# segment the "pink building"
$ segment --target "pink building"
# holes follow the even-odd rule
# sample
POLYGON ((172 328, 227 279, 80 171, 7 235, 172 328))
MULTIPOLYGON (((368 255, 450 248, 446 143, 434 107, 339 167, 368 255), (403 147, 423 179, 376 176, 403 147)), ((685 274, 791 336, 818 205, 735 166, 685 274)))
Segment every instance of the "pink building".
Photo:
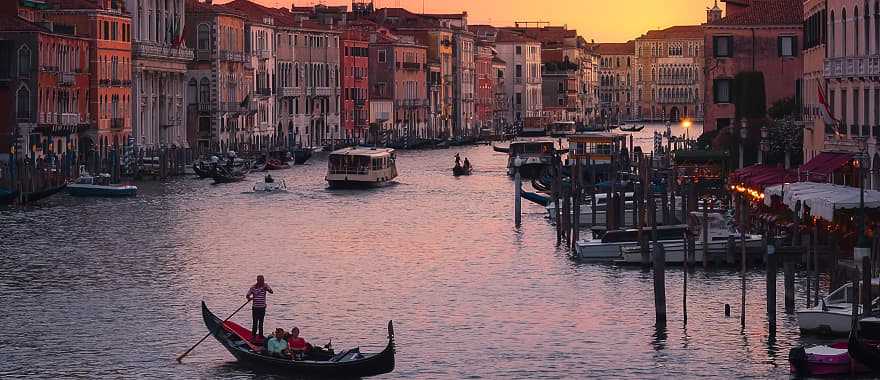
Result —
POLYGON ((736 112, 733 97, 734 79, 737 74, 744 72, 763 72, 767 107, 781 99, 800 96, 803 65, 800 40, 803 29, 803 0, 723 0, 726 4, 727 15, 720 17, 720 8, 708 11, 709 19, 705 26, 705 89, 704 106, 705 114, 704 131, 711 131, 738 123, 734 120, 736 112))

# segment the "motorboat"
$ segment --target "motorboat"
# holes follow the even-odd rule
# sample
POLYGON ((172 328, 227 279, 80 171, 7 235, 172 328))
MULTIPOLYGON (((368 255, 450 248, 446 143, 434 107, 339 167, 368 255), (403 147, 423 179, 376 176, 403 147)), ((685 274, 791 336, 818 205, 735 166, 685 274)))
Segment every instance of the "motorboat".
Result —
POLYGON ((553 159, 557 152, 554 140, 545 138, 540 138, 536 139, 529 139, 519 140, 511 142, 508 151, 508 175, 514 176, 517 170, 518 170, 522 178, 531 179, 537 178, 545 168, 553 162, 553 159))
POLYGON ((282 180, 279 182, 272 179, 269 177, 263 181, 256 183, 253 187, 253 191, 256 193, 262 193, 283 192, 287 191, 286 182, 282 180))
POLYGON ((799 378, 815 377, 822 376, 835 376, 856 374, 868 372, 870 370, 858 361, 850 356, 848 342, 839 342, 829 345, 821 345, 801 346, 793 348, 789 351, 790 372, 799 378))
POLYGON ((396 154, 394 149, 388 148, 373 148, 351 147, 334 151, 328 157, 328 171, 325 178, 331 188, 359 188, 380 187, 391 183, 398 175, 396 164, 396 154))
POLYGON ((684 235, 688 229, 688 225, 671 225, 667 226, 657 226, 656 230, 649 227, 641 229, 630 229, 607 231, 600 238, 595 232, 591 238, 579 240, 576 244, 575 257, 584 260, 591 260, 612 261, 621 258, 621 248, 628 245, 639 244, 640 233, 643 238, 649 239, 653 231, 656 232, 658 241, 665 244, 670 242, 683 240, 684 235))
MULTIPOLYGON (((741 249, 743 242, 743 236, 735 230, 731 223, 730 218, 720 213, 706 213, 707 225, 707 237, 708 253, 713 254, 721 254, 726 253, 731 236, 737 249, 741 249)), ((703 237, 703 230, 702 226, 703 212, 690 212, 688 222, 691 231, 695 232, 694 239, 695 250, 690 261, 696 263, 700 263, 704 260, 703 237)), ((664 251, 667 263, 683 263, 686 241, 664 242, 664 251)), ((619 262, 623 264, 638 264, 642 262, 641 249, 638 245, 621 247, 621 258, 619 262)), ((761 249, 763 245, 763 236, 756 234, 745 234, 746 250, 751 252, 761 249)))
MULTIPOLYGON (((607 193, 595 193, 596 205, 596 220, 593 224, 593 209, 590 200, 586 199, 581 202, 579 220, 580 226, 606 225, 607 193)), ((623 225, 634 225, 633 216, 633 209, 634 205, 633 200, 634 193, 628 192, 624 194, 625 199, 624 206, 623 225)), ((550 222, 556 224, 556 203, 550 202, 545 206, 550 222)), ((662 213, 662 201, 658 200, 655 203, 655 214, 659 220, 662 213)), ((677 205, 681 205, 681 197, 676 195, 675 200, 677 205)), ((575 218, 572 214, 572 222, 575 218)))
POLYGON ((111 175, 107 173, 101 173, 96 176, 92 176, 81 167, 79 176, 74 183, 68 184, 67 188, 70 195, 77 196, 108 197, 119 197, 136 196, 138 188, 133 185, 126 185, 115 183, 111 183, 111 175))
MULTIPOLYGON (((842 336, 850 333, 852 327, 853 301, 853 292, 852 283, 846 283, 825 297, 821 299, 818 305, 796 311, 800 331, 808 333, 816 333, 824 335, 829 335, 842 336)), ((857 313, 861 314, 861 306, 858 305, 857 313)))

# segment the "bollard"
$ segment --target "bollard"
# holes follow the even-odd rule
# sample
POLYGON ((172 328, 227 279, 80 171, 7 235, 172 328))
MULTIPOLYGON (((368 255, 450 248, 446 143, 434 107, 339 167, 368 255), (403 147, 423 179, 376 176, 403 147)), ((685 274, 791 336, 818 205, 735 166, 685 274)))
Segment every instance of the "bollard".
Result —
POLYGON ((794 263, 785 260, 783 261, 785 297, 785 310, 786 314, 793 314, 795 307, 795 289, 794 285, 795 281, 794 270, 794 263))
POLYGON ((769 328, 769 333, 772 337, 776 332, 776 279, 777 269, 775 249, 773 242, 768 242, 766 249, 766 272, 766 291, 767 313, 769 328))
POLYGON ((731 313, 731 308, 730 304, 725 304, 724 311, 725 317, 730 317, 731 313))
POLYGON ((666 306, 665 283, 665 250, 662 243, 655 243, 653 248, 654 282, 654 298, 655 304, 656 324, 659 326, 665 326, 666 322, 666 306))

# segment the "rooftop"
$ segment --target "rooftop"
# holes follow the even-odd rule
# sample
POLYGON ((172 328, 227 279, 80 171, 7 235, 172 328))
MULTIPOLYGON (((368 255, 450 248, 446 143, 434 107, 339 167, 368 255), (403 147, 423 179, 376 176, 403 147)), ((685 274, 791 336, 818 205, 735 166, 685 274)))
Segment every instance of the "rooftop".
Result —
POLYGON ((741 1, 726 0, 729 8, 733 4, 740 6, 744 6, 744 8, 735 14, 726 16, 716 22, 709 24, 711 26, 725 25, 730 26, 785 25, 803 25, 803 0, 761 0, 741 1))
POLYGON ((596 48, 597 53, 601 55, 635 55, 635 42, 631 40, 623 43, 600 43, 596 48))
POLYGON ((660 30, 651 30, 639 37, 638 39, 651 39, 655 40, 666 39, 703 39, 703 26, 699 25, 690 25, 686 26, 674 26, 660 30))

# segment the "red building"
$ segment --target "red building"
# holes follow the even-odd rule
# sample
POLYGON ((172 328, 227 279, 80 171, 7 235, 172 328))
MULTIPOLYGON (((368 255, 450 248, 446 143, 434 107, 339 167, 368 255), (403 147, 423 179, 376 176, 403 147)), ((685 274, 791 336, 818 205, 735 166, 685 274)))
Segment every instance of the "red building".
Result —
MULTIPOLYGON (((18 156, 39 157, 52 153, 58 154, 77 149, 77 133, 89 125, 90 111, 88 107, 89 89, 90 48, 88 40, 73 36, 71 28, 60 25, 39 24, 33 23, 19 16, 18 0, 5 2, 0 7, 0 114, 4 115, 5 120, 0 121, 0 154, 9 153, 14 146, 18 156)), ((26 9, 25 15, 34 16, 33 9, 26 9)))
POLYGON ((77 36, 90 40, 90 49, 89 66, 91 77, 89 97, 91 120, 91 128, 80 134, 81 141, 91 147, 82 146, 81 149, 104 149, 114 146, 125 144, 131 134, 131 116, 132 112, 131 99, 131 18, 122 1, 108 0, 47 0, 51 8, 43 12, 43 17, 56 24, 72 27, 77 36))
POLYGON ((476 46, 474 59, 475 69, 475 122, 481 131, 492 127, 494 112, 495 93, 493 76, 496 75, 493 65, 494 52, 489 44, 480 43, 476 46))
POLYGON ((348 30, 343 32, 341 38, 340 50, 342 77, 342 90, 343 94, 342 111, 340 117, 340 123, 343 129, 343 137, 347 139, 354 139, 361 142, 366 138, 368 130, 369 108, 368 92, 369 88, 369 37, 366 33, 355 30, 348 30))
POLYGON ((708 23, 704 25, 705 66, 706 74, 704 104, 705 115, 704 130, 710 131, 737 124, 734 93, 734 80, 737 74, 745 72, 763 72, 767 108, 780 99, 800 96, 801 82, 803 75, 803 61, 800 52, 799 38, 803 31, 803 0, 726 0, 727 15, 721 18, 720 9, 715 8, 708 12, 708 23))

